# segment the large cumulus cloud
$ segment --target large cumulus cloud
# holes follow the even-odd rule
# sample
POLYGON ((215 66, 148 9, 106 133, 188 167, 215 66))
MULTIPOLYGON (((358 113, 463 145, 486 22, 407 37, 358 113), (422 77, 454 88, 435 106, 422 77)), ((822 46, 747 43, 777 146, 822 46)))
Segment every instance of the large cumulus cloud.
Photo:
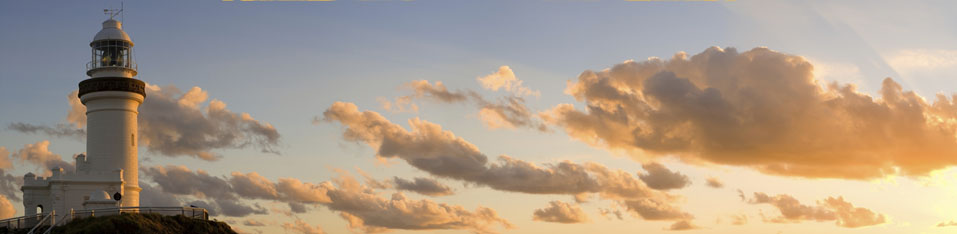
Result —
POLYGON ((643 62, 628 61, 601 71, 584 71, 575 82, 570 82, 565 92, 586 104, 584 111, 563 103, 542 114, 547 123, 561 127, 572 137, 594 145, 630 152, 639 157, 677 155, 688 161, 702 161, 721 164, 751 166, 767 173, 808 177, 871 178, 899 172, 910 175, 920 175, 957 163, 957 141, 954 134, 957 129, 957 105, 952 98, 941 95, 932 103, 912 92, 906 91, 892 79, 885 79, 877 98, 855 91, 855 86, 817 81, 813 75, 813 66, 802 57, 785 54, 763 48, 757 48, 741 53, 732 48, 724 49, 713 47, 689 58, 684 52, 666 60, 654 58, 643 62))

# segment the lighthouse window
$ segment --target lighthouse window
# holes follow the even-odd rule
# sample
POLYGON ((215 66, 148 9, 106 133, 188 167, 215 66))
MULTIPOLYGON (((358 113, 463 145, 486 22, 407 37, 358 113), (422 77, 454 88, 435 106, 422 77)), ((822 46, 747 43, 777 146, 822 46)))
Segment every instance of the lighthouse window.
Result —
POLYGON ((131 63, 130 58, 130 51, 131 43, 120 41, 106 40, 108 41, 101 41, 95 42, 93 46, 94 52, 94 62, 97 67, 120 66, 118 67, 130 67, 131 63))
POLYGON ((135 146, 135 142, 136 142, 135 138, 135 134, 131 134, 131 145, 134 146, 135 146))

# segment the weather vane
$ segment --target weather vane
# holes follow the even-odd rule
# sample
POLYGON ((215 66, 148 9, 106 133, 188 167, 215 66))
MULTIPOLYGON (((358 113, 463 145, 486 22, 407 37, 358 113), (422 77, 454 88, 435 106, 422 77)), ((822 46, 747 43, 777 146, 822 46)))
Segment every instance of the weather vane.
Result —
POLYGON ((123 16, 121 14, 123 11, 123 2, 121 2, 121 8, 119 9, 103 9, 105 15, 107 15, 111 18, 109 19, 114 19, 115 16, 119 15, 123 16))

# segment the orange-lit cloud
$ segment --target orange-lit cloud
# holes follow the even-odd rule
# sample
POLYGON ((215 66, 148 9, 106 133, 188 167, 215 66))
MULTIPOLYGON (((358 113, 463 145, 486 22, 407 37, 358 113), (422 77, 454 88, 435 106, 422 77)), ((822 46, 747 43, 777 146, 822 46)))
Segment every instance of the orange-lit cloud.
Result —
POLYGON ((782 216, 772 218, 770 222, 778 222, 785 223, 790 222, 813 221, 835 221, 838 226, 850 228, 878 225, 886 222, 885 216, 865 208, 855 207, 850 203, 845 201, 842 197, 830 197, 818 202, 817 206, 804 205, 793 197, 785 194, 770 196, 766 194, 755 192, 753 198, 749 200, 749 203, 758 204, 769 204, 777 208, 780 212, 782 216))
MULTIPOLYGON (((283 229, 293 231, 294 233, 309 234, 326 234, 318 225, 314 227, 308 223, 300 219, 296 219, 294 223, 283 223, 282 225, 283 229)), ((249 226, 257 226, 257 225, 246 225, 249 226)), ((246 221, 249 222, 249 220, 246 221)), ((259 226, 263 225, 258 225, 259 226)))
POLYGON ((713 188, 723 188, 724 186, 723 182, 721 182, 718 178, 712 177, 710 177, 706 179, 706 185, 713 188))
POLYGON ((941 95, 932 103, 914 93, 907 91, 891 79, 885 79, 878 98, 857 92, 853 85, 820 82, 813 77, 813 65, 801 57, 781 53, 764 48, 757 48, 741 53, 732 48, 724 49, 713 47, 689 58, 684 52, 666 60, 654 58, 643 62, 628 61, 598 72, 584 71, 575 82, 570 82, 565 92, 586 104, 584 112, 568 104, 562 104, 540 114, 548 123, 562 128, 572 137, 593 145, 626 151, 640 158, 675 155, 687 161, 749 166, 771 174, 811 177, 825 177, 863 179, 898 173, 920 175, 955 164, 957 151, 957 105, 952 98, 941 95))
POLYGON ((517 78, 512 70, 509 66, 501 66, 496 72, 477 79, 483 88, 494 91, 501 89, 508 91, 519 97, 524 96, 540 96, 540 92, 532 90, 522 85, 523 81, 517 78))
POLYGON ((265 226, 267 225, 263 222, 258 220, 252 219, 247 219, 243 221, 243 225, 248 226, 265 226))
POLYGON ((20 163, 27 162, 43 169, 43 176, 48 176, 52 175, 51 168, 61 168, 67 171, 72 171, 74 168, 74 164, 64 161, 61 156, 52 152, 48 148, 51 142, 44 140, 31 144, 27 144, 22 148, 13 154, 11 158, 16 158, 20 163))
POLYGON ((6 147, 0 146, 0 169, 12 169, 13 167, 12 161, 10 157, 10 154, 6 147))
POLYGON ((0 195, 0 219, 5 219, 13 217, 15 215, 16 211, 13 205, 6 197, 7 196, 0 195))
POLYGON ((533 214, 533 220, 538 221, 562 223, 580 223, 587 222, 589 219, 579 205, 558 201, 550 201, 548 207, 540 209, 536 209, 533 214))
POLYGON ((548 129, 525 104, 525 99, 520 96, 509 96, 501 97, 497 100, 491 101, 476 92, 470 90, 462 91, 449 91, 440 80, 433 84, 425 80, 417 80, 405 84, 400 87, 412 89, 413 94, 398 97, 394 102, 383 98, 378 99, 382 108, 391 111, 417 111, 419 107, 412 100, 417 99, 423 99, 445 103, 472 103, 480 108, 478 116, 486 126, 493 129, 500 128, 513 129, 523 127, 531 128, 541 131, 547 131, 548 129))
POLYGON ((936 225, 938 227, 948 227, 957 226, 957 221, 947 221, 945 222, 941 222, 936 225))
POLYGON ((438 203, 428 200, 415 200, 409 199, 403 194, 399 192, 393 193, 390 199, 379 197, 372 188, 364 186, 347 174, 340 174, 340 176, 332 181, 335 186, 327 185, 327 195, 331 200, 321 203, 332 210, 338 211, 349 223, 350 228, 367 232, 378 232, 387 229, 429 230, 434 229, 462 229, 485 233, 493 231, 493 226, 500 225, 506 228, 513 227, 508 221, 498 216, 496 212, 489 208, 479 207, 474 211, 469 211, 460 206, 438 203))
POLYGON ((686 220, 682 220, 676 222, 669 226, 667 230, 674 231, 682 231, 687 230, 698 229, 699 227, 686 220))
POLYGON ((83 105, 81 101, 78 97, 78 90, 75 90, 68 94, 67 99, 69 103, 70 109, 67 114, 66 118, 67 122, 72 124, 78 129, 83 128, 87 122, 85 105, 83 105))

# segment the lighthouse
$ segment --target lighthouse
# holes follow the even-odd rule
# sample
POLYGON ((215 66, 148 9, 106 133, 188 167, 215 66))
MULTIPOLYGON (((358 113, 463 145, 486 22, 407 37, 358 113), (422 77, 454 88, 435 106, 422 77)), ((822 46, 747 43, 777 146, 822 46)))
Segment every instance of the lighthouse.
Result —
POLYGON ((122 23, 112 18, 102 23, 102 28, 95 36, 90 45, 92 53, 91 60, 87 65, 87 74, 90 78, 80 82, 78 96, 87 109, 87 158, 91 171, 110 171, 119 169, 123 171, 122 201, 121 206, 134 207, 139 205, 138 167, 137 144, 137 122, 138 108, 145 98, 145 83, 133 77, 137 75, 136 65, 133 59, 133 43, 127 33, 122 30, 122 23))
POLYGON ((80 154, 75 159, 75 168, 51 168, 51 175, 38 175, 26 173, 22 187, 25 216, 55 211, 59 214, 65 214, 75 210, 84 210, 117 207, 138 207, 140 189, 138 181, 137 130, 137 119, 139 108, 146 96, 144 82, 135 78, 137 74, 137 67, 133 57, 133 42, 122 27, 122 23, 114 18, 118 12, 106 10, 110 18, 102 23, 102 28, 95 35, 89 45, 91 49, 90 61, 86 65, 88 77, 78 83, 78 97, 86 108, 87 123, 86 154, 80 154))

